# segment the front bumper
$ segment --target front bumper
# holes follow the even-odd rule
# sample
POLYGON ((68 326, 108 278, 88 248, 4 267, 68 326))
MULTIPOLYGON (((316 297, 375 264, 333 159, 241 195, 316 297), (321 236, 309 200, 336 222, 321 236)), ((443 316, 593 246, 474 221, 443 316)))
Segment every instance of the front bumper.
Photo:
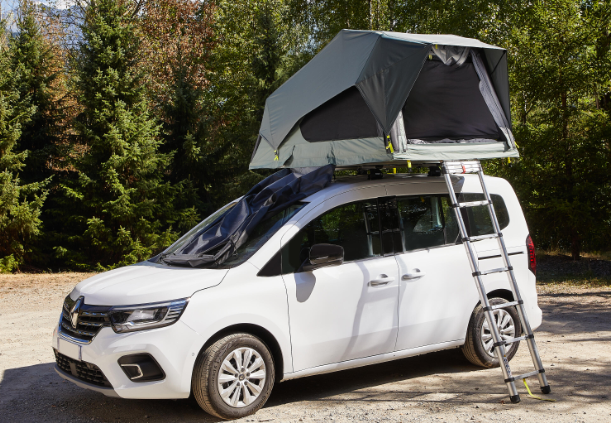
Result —
POLYGON ((107 396, 112 397, 120 397, 113 388, 102 387, 89 383, 83 381, 65 372, 59 368, 57 363, 54 368, 56 372, 60 377, 73 383, 80 387, 102 393, 107 396))
MULTIPOLYGON (((97 386, 57 368, 57 372, 61 377, 74 383, 81 387, 103 393, 108 396, 136 399, 167 399, 188 398, 190 393, 192 370, 198 354, 205 341, 194 330, 180 321, 167 327, 122 334, 117 334, 109 327, 102 328, 89 344, 79 344, 80 350, 77 359, 96 365, 101 371, 113 388, 97 386), (121 357, 139 353, 151 354, 163 370, 166 377, 162 380, 147 382, 135 382, 129 379, 118 363, 121 357)), ((59 339, 75 343, 56 329, 53 335, 52 347, 59 350, 59 339)))

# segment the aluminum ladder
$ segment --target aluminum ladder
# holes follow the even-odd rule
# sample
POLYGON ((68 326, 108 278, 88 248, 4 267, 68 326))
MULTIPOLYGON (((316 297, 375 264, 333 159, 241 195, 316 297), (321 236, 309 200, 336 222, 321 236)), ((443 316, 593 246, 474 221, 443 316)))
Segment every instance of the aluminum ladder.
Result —
POLYGON ((494 351, 499 361, 512 403, 520 402, 519 394, 516 388, 515 381, 537 375, 542 393, 547 394, 551 392, 544 369, 527 316, 502 234, 490 195, 486 187, 483 170, 478 159, 468 161, 443 161, 441 168, 449 192, 451 204, 454 209, 459 228, 461 239, 468 255, 473 275, 488 325, 491 331, 494 342, 494 351), (514 301, 498 305, 490 306, 482 279, 484 275, 502 272, 507 273, 514 301), (469 236, 466 227, 460 208, 487 205, 494 231, 493 233, 479 236, 469 236), (468 202, 458 202, 451 180, 451 175, 469 174, 477 172, 485 200, 468 202), (483 271, 479 271, 478 258, 474 251, 472 243, 480 240, 497 238, 504 267, 483 271), (506 346, 523 340, 527 343, 535 370, 528 373, 513 376, 506 355, 506 346), (524 335, 515 338, 503 340, 496 325, 492 311, 511 307, 516 308, 524 335))

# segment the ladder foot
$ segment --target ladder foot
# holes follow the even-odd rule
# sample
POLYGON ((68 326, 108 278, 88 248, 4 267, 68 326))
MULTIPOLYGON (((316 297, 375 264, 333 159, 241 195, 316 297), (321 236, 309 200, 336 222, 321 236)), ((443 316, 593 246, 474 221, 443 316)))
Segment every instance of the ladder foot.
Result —
POLYGON ((516 404, 520 402, 520 398, 519 393, 518 395, 512 396, 510 396, 510 399, 511 403, 516 404))
POLYGON ((540 386, 541 391, 543 394, 547 394, 551 393, 551 389, 549 385, 541 387, 540 386))

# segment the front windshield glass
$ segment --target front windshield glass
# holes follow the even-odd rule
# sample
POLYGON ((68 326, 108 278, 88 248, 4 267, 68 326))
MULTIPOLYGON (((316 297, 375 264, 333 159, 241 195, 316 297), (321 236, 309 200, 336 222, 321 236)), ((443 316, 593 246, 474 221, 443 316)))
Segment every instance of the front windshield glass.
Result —
POLYGON ((209 226, 213 223, 220 217, 237 204, 238 200, 236 200, 224 206, 209 216, 189 231, 173 244, 164 251, 163 250, 162 255, 168 255, 174 253, 190 242, 194 236, 202 230, 209 226))
POLYGON ((308 203, 296 203, 272 217, 261 222, 256 226, 250 235, 245 244, 239 247, 233 255, 223 263, 223 267, 234 267, 246 261, 257 251, 291 218, 308 203))

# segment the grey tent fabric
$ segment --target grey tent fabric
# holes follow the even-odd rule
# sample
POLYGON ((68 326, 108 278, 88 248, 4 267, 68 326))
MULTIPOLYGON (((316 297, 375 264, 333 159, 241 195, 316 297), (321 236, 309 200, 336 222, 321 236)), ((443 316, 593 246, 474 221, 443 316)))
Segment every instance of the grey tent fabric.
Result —
MULTIPOLYGON (((319 166, 330 163, 339 166, 394 162, 400 160, 419 160, 438 160, 459 152, 456 158, 518 157, 512 135, 507 74, 507 59, 505 50, 476 40, 450 35, 426 35, 376 31, 342 30, 325 48, 267 99, 258 139, 250 164, 250 169, 310 166, 319 166), (470 120, 457 121, 453 126, 443 122, 447 130, 429 133, 409 134, 409 124, 416 116, 408 116, 404 108, 416 83, 429 68, 431 58, 446 66, 471 69, 470 91, 462 95, 462 108, 471 108, 470 120), (465 144, 459 148, 452 148, 446 152, 430 145, 414 149, 409 145, 426 144, 427 139, 444 144, 465 144), (475 126, 478 130, 471 133, 465 129, 475 126), (451 128, 461 129, 452 134, 451 128)), ((434 113, 430 113, 431 129, 439 126, 434 113)), ((437 117, 456 119, 449 113, 440 111, 437 117)), ((460 95, 459 88, 453 92, 446 90, 445 95, 460 95)), ((445 99, 437 98, 433 103, 443 106, 445 99)), ((464 113, 459 105, 453 109, 464 113)))
POLYGON ((368 31, 343 31, 307 64, 267 98, 260 131, 260 135, 270 144, 273 149, 277 149, 296 122, 312 110, 354 85, 358 79, 376 42, 379 37, 376 33, 368 31))
POLYGON ((466 61, 470 53, 470 48, 466 47, 444 46, 438 46, 436 45, 433 47, 433 51, 438 58, 446 65, 456 64, 460 66, 466 61))
POLYGON ((257 184, 233 206, 215 220, 191 235, 189 239, 182 239, 177 242, 178 248, 169 247, 167 252, 155 257, 151 260, 172 265, 196 267, 221 265, 241 246, 246 242, 253 229, 261 222, 273 216, 299 201, 328 186, 333 176, 334 168, 333 164, 317 168, 295 169, 283 169, 273 174, 257 184))
POLYGON ((512 134, 509 121, 506 116, 489 78, 482 60, 478 53, 472 51, 471 53, 475 70, 480 80, 479 87, 483 97, 496 123, 511 146, 515 147, 515 141, 512 134))

